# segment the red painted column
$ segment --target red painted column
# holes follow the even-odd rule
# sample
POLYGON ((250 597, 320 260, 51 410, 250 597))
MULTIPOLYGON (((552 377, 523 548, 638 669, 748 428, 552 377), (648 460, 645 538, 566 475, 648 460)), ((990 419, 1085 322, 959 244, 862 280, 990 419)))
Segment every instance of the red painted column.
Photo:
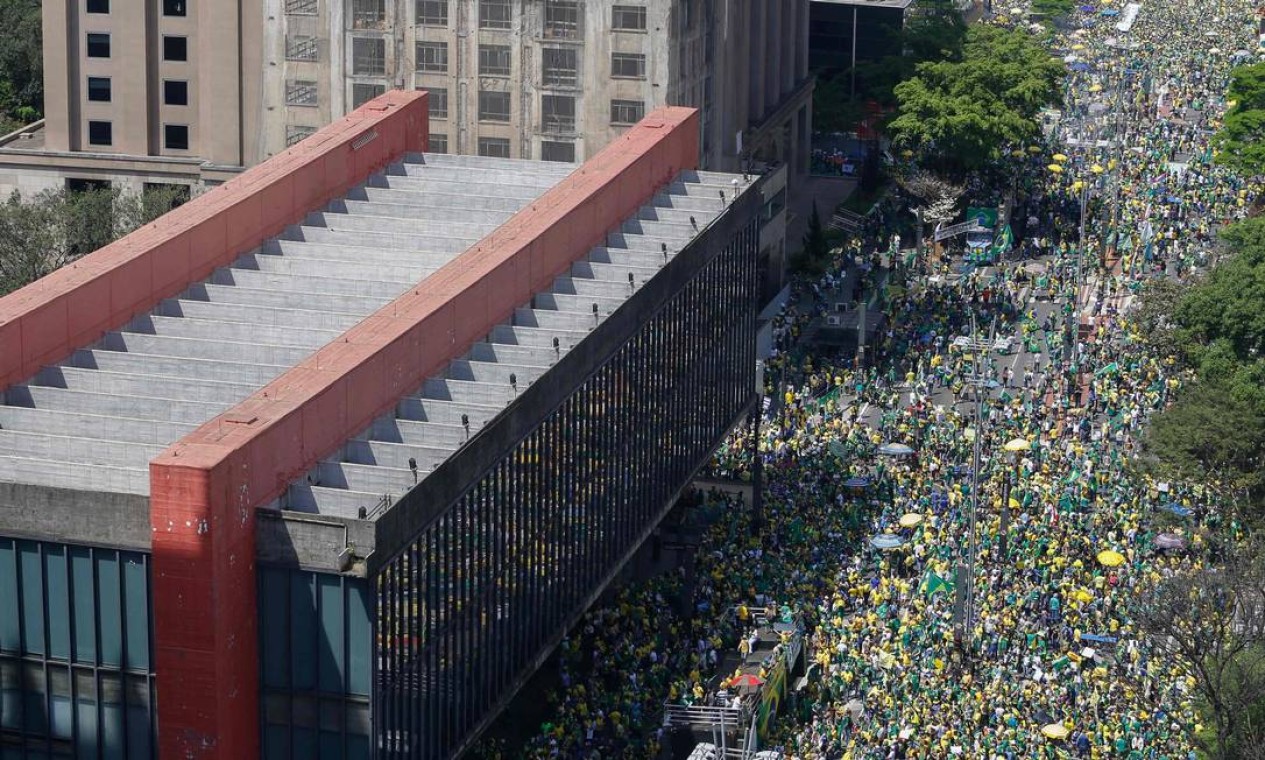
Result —
MULTIPOLYGON (((272 497, 248 486, 256 478, 284 488, 266 454, 254 468, 244 462, 233 434, 257 421, 238 412, 221 416, 217 434, 162 455, 150 463, 150 515, 153 539, 152 583, 155 666, 157 675, 159 757, 165 760, 245 760, 259 757, 260 724, 254 509, 272 497)), ((423 151, 429 142, 426 95, 396 91, 378 98, 292 149, 263 164, 255 182, 239 182, 221 197, 210 220, 225 232, 227 242, 215 262, 252 247, 410 152, 423 151)))

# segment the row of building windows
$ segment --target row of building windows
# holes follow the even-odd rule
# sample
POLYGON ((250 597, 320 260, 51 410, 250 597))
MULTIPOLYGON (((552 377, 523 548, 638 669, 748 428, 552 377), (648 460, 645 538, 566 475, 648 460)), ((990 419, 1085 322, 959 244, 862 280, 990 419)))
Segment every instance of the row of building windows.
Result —
MULTIPOLYGON (((579 39, 582 35, 581 13, 583 7, 580 0, 546 0, 542 32, 547 39, 579 39)), ((480 29, 507 30, 512 28, 513 0, 478 0, 478 24, 480 29)), ((386 0, 353 0, 351 19, 353 29, 369 29, 384 28, 386 24, 386 0)), ((617 31, 647 31, 647 8, 641 5, 621 4, 612 8, 611 29, 617 31)), ((415 0, 415 16, 417 25, 446 27, 450 22, 450 0, 415 0)), ((285 13, 292 15, 316 15, 319 11, 319 0, 286 0, 285 13)), ((164 0, 165 4, 179 3, 183 7, 184 0, 164 0)), ((95 0, 105 5, 108 9, 108 0, 95 0)))
MULTIPOLYGON (((187 106, 189 102, 188 82, 184 80, 163 80, 163 104, 170 106, 187 106)), ((87 100, 91 102, 112 102, 112 81, 111 77, 88 76, 87 81, 87 100)))
MULTIPOLYGON (((573 48, 543 48, 542 53, 542 84, 556 86, 578 86, 578 51, 573 48)), ((415 70, 420 73, 449 73, 449 43, 436 41, 418 41, 415 47, 415 70)), ((511 47, 507 45, 479 44, 479 76, 509 76, 511 72, 511 47)), ((611 76, 615 78, 644 80, 646 76, 646 55, 639 53, 626 53, 616 52, 611 54, 611 76)))
MULTIPOLYGON (((576 130, 576 98, 568 95, 541 94, 542 130, 548 132, 567 132, 576 130)), ((511 113, 511 93, 507 92, 483 90, 479 92, 478 120, 488 122, 509 122, 511 113)), ((610 120, 613 125, 625 125, 634 124, 644 118, 645 106, 643 101, 612 99, 610 103, 610 120)), ((434 119, 449 119, 449 101, 447 88, 426 88, 429 95, 429 115, 434 119)))
MULTIPOLYGON (((562 141, 541 141, 540 160, 547 161, 575 163, 577 154, 575 143, 562 141)), ((477 144, 477 153, 481 156, 505 158, 511 158, 511 144, 509 138, 479 137, 477 144)), ((431 132, 429 136, 429 153, 447 153, 449 149, 447 134, 431 132)))
MULTIPOLYGON (((582 34, 581 16, 582 4, 577 0, 546 0, 544 19, 544 36, 552 38, 575 39, 582 34)), ((479 0, 479 28, 484 29, 510 29, 512 21, 512 0, 479 0)), ((645 31, 647 27, 647 8, 639 5, 624 4, 613 6, 611 29, 619 31, 645 31)), ((449 11, 451 3, 447 0, 416 0, 416 23, 425 26, 448 26, 450 17, 449 11)), ((383 0, 363 0, 364 2, 381 4, 383 0)))
MULTIPOLYGON (((162 39, 162 55, 164 61, 173 62, 186 62, 188 58, 188 37, 182 36, 164 35, 162 39)), ((86 54, 88 58, 111 58, 111 34, 101 32, 89 32, 86 36, 86 54)))
MULTIPOLYGON (((103 120, 89 120, 87 124, 88 142, 90 146, 108 147, 113 145, 113 127, 112 122, 103 120)), ((173 124, 164 124, 163 129, 164 147, 169 150, 189 150, 189 125, 173 124)))
MULTIPOLYGON (((173 17, 187 17, 188 7, 187 0, 162 0, 162 11, 164 16, 173 17)), ((110 0, 87 0, 85 9, 88 14, 110 14, 110 0)))

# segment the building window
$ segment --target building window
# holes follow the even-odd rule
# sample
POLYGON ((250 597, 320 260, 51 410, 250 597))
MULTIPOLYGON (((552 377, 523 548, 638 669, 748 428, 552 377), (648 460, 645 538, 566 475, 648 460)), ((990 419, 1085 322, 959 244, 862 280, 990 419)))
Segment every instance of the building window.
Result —
POLYGON ((163 86, 164 100, 164 105, 179 106, 184 106, 188 105, 188 82, 183 80, 164 80, 163 86))
POLYGON ((353 74, 360 76, 384 76, 386 72, 385 61, 385 39, 373 37, 358 37, 353 39, 352 51, 353 55, 353 74))
POLYGON ((429 116, 433 119, 448 119, 448 92, 447 88, 434 88, 426 87, 421 89, 428 91, 428 98, 429 116))
POLYGON ((88 141, 90 145, 104 146, 108 146, 112 145, 112 123, 108 121, 88 121, 88 141))
POLYGON ((417 72, 431 72, 446 73, 449 67, 448 48, 448 42, 424 42, 418 41, 415 47, 416 68, 417 72))
POLYGON ((545 86, 566 87, 575 87, 578 83, 578 51, 573 48, 562 48, 558 49, 542 48, 542 81, 545 86))
POLYGON ((550 39, 579 39, 582 35, 582 28, 580 24, 580 3, 575 0, 546 0, 543 36, 550 39))
POLYGON ((163 0, 163 15, 171 17, 183 17, 187 15, 187 4, 186 0, 163 0))
POLYGON ((86 12, 92 14, 109 14, 109 0, 87 0, 86 5, 86 12))
POLYGON ((428 152, 435 153, 448 153, 448 137, 446 134, 432 133, 429 136, 428 152))
POLYGON ((481 76, 510 76, 510 60, 511 54, 509 45, 479 45, 479 72, 481 76))
POLYGON ((187 125, 182 125, 168 124, 164 126, 164 142, 166 149, 173 150, 189 150, 189 129, 187 125))
POLYGON ((93 102, 111 102, 111 79, 107 77, 87 77, 87 100, 93 102))
POLYGON ((479 0, 479 27, 483 29, 510 29, 512 14, 510 0, 479 0))
POLYGON ((183 62, 187 60, 188 47, 187 42, 187 37, 181 36, 163 36, 163 61, 183 62))
POLYGON ((448 0, 418 0, 416 7, 417 24, 427 26, 447 26, 448 22, 449 5, 448 0))
POLYGON ((106 58, 110 57, 110 35, 107 33, 87 33, 87 56, 90 58, 106 58))
POLYGON ((621 100, 611 100, 610 107, 610 119, 612 124, 619 125, 627 125, 634 124, 642 119, 644 115, 644 105, 643 101, 621 100))
POLYGON ((611 62, 611 74, 612 78, 640 79, 644 80, 646 76, 645 69, 646 59, 644 54, 626 53, 612 53, 611 62))
POLYGON ((480 90, 479 95, 478 117, 479 121, 506 122, 510 121, 511 96, 509 92, 488 91, 480 90))
POLYGON ((573 96, 553 95, 542 95, 541 103, 542 119, 542 131, 550 133, 560 133, 574 132, 576 127, 576 100, 573 96))
POLYGON ((356 83, 352 85, 353 108, 357 108, 367 102, 385 93, 385 85, 377 84, 370 84, 356 83))
POLYGON ((286 83, 286 104, 298 106, 317 106, 319 102, 317 82, 305 80, 293 80, 286 83))
POLYGON ((291 147, 316 132, 316 127, 305 126, 287 125, 286 142, 287 147, 291 147))
POLYGON ((510 158, 510 141, 506 138, 501 138, 481 137, 478 141, 478 155, 487 157, 510 158))
POLYGON ((558 162, 575 163, 575 143, 567 142, 542 141, 541 146, 541 160, 558 162))
POLYGON ((286 60, 315 62, 319 60, 318 38, 314 36, 295 36, 286 38, 286 60))
POLYGON ((619 31, 645 31, 647 27, 646 8, 642 6, 614 5, 612 13, 612 29, 619 31))
POLYGON ((385 26, 385 0, 352 0, 352 29, 379 29, 385 26))
POLYGON ((286 0, 285 5, 285 13, 292 15, 317 15, 319 8, 319 0, 286 0))

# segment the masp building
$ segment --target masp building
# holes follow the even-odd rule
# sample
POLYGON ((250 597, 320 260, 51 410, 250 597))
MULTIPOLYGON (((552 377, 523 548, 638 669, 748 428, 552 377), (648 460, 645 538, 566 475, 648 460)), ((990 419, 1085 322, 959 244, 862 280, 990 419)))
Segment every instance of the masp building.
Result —
POLYGON ((429 154, 426 94, 391 91, 287 151, 128 236, 0 300, 0 752, 6 758, 444 758, 459 753, 502 707, 657 523, 724 435, 755 407, 757 254, 763 181, 697 171, 699 116, 691 109, 658 109, 582 166, 429 154))

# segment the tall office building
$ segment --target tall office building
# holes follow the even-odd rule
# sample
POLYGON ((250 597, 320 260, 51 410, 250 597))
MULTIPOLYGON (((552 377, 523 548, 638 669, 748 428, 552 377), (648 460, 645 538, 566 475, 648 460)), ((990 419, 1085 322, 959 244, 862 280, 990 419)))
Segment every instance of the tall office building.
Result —
POLYGON ((273 155, 388 89, 425 89, 431 91, 432 148, 454 153, 578 162, 593 155, 646 113, 662 105, 688 105, 702 112, 701 166, 731 172, 751 162, 789 164, 792 175, 807 167, 812 85, 808 67, 809 0, 193 0, 66 0, 44 5, 45 121, 0 142, 0 193, 15 188, 29 191, 76 181, 111 181, 139 190, 143 183, 214 184, 273 155))

